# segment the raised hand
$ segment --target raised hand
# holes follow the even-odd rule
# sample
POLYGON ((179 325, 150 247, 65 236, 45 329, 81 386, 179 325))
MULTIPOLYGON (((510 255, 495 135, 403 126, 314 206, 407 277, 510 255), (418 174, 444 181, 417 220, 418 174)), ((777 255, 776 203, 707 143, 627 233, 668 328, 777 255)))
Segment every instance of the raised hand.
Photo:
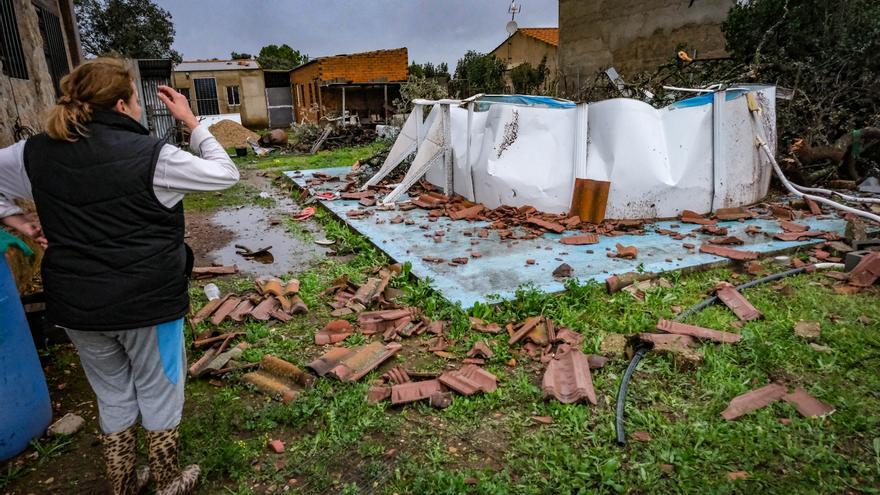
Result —
POLYGON ((198 121, 194 115, 186 97, 181 94, 170 87, 166 86, 158 86, 158 97, 164 103, 171 113, 173 117, 182 122, 190 132, 198 126, 198 121))

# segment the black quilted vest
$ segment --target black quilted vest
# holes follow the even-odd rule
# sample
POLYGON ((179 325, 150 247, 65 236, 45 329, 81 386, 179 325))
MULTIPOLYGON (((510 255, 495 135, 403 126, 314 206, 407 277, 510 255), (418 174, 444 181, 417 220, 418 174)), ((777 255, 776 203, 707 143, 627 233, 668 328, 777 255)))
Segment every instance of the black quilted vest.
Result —
POLYGON ((157 200, 153 187, 153 177, 162 142, 148 135, 148 131, 134 120, 118 112, 96 112, 88 126, 88 137, 73 142, 57 141, 42 133, 28 140, 24 152, 24 161, 42 227, 49 244, 42 263, 42 279, 46 300, 47 316, 52 323, 71 329, 101 331, 124 330, 160 324, 183 316, 188 310, 184 214, 182 203, 168 209, 157 200))

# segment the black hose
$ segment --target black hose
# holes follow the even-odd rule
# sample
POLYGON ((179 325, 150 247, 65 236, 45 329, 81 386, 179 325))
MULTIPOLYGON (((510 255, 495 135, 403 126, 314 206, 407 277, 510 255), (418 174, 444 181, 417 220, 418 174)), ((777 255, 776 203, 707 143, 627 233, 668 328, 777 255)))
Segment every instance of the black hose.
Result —
MULTIPOLYGON (((622 378, 617 395, 616 414, 615 422, 618 445, 623 446, 627 443, 623 424, 626 396, 629 382, 643 356, 651 349, 645 345, 640 345, 636 349, 634 354, 622 378)), ((793 269, 759 278, 735 287, 738 293, 745 289, 807 271, 814 266, 808 265, 803 267, 793 269)), ((693 314, 700 311, 713 304, 718 300, 717 296, 710 296, 697 304, 677 315, 674 321, 680 321, 693 314)))
POLYGON ((623 376, 617 396, 616 413, 616 423, 617 441, 618 445, 622 446, 626 445, 626 438, 623 423, 625 402, 628 384, 641 359, 650 349, 647 345, 642 345, 636 348, 635 353, 626 370, 623 376))

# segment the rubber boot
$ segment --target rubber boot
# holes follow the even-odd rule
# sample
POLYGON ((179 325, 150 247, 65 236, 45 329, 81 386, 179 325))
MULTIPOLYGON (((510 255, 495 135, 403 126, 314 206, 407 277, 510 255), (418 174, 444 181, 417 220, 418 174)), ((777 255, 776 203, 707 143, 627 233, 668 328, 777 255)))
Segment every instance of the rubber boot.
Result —
POLYGON ((141 470, 139 473, 136 467, 136 437, 137 425, 133 425, 122 431, 100 437, 103 443, 106 471, 113 495, 135 495, 143 489, 149 480, 149 472, 141 470))
POLYGON ((176 427, 168 430, 146 432, 150 470, 152 476, 156 483, 156 495, 182 495, 189 494, 197 484, 201 468, 197 465, 190 465, 181 471, 178 462, 179 451, 178 449, 179 431, 176 427))

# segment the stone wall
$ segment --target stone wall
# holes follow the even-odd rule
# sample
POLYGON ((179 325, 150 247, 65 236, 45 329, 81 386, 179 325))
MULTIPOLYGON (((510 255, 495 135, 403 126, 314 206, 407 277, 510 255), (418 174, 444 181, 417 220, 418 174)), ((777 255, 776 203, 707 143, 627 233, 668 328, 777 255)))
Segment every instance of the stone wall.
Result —
POLYGON ((719 26, 736 0, 559 0, 560 43, 559 50, 560 81, 568 91, 593 81, 597 71, 613 66, 625 79, 636 72, 653 69, 675 55, 675 47, 681 43, 687 44, 690 51, 696 50, 698 58, 724 56, 724 40, 719 26))
MULTIPOLYGON (((37 15, 31 0, 13 0, 19 33, 29 78, 25 79, 12 78, 0 73, 0 100, 2 107, 0 111, 0 146, 7 146, 13 143, 13 127, 17 117, 20 116, 21 123, 39 131, 43 129, 47 111, 55 103, 56 95, 44 53, 37 15)), ((71 45, 67 41, 69 35, 65 32, 65 49, 71 45)), ((68 61, 71 68, 73 64, 68 53, 68 61)), ((54 0, 55 10, 60 10, 54 0)))

